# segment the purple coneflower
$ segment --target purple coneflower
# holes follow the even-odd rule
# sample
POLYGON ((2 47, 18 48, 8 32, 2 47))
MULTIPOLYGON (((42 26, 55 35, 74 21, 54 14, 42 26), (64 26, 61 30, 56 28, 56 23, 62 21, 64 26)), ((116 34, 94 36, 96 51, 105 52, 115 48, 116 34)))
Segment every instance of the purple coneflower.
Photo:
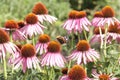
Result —
POLYGON ((10 40, 9 36, 4 30, 0 29, 0 55, 3 55, 5 58, 5 54, 8 52, 13 54, 14 53, 18 51, 18 47, 14 44, 11 42, 10 41, 10 40))
POLYGON ((50 42, 50 38, 49 35, 45 34, 43 34, 39 36, 38 41, 38 42, 35 47, 36 47, 36 52, 42 54, 42 53, 46 53, 47 51, 48 43, 50 42))
POLYGON ((93 70, 92 72, 92 76, 95 78, 92 80, 120 80, 119 78, 114 77, 113 78, 111 74, 107 74, 103 73, 99 74, 95 71, 97 70, 93 70))
POLYGON ((61 78, 60 80, 90 80, 92 79, 88 78, 85 70, 82 66, 78 65, 74 65, 70 70, 68 73, 68 75, 64 78, 66 79, 62 78, 64 79, 61 78))
POLYGON ((23 45, 19 54, 20 54, 19 57, 18 57, 15 59, 13 64, 15 65, 14 68, 14 69, 18 69, 16 68, 20 67, 21 64, 22 66, 24 74, 26 71, 26 69, 30 69, 34 68, 37 69, 35 68, 40 68, 39 63, 39 61, 37 57, 36 58, 36 54, 34 46, 30 44, 27 44, 23 45))
POLYGON ((99 27, 95 27, 93 32, 94 34, 91 39, 90 42, 92 44, 97 43, 101 43, 101 41, 103 41, 104 37, 105 37, 104 32, 105 34, 105 30, 104 27, 100 27, 101 29, 101 34, 100 36, 100 31, 99 27), (102 40, 101 40, 101 39, 102 39, 102 40))
POLYGON ((80 34, 84 29, 87 31, 89 31, 89 28, 87 26, 91 25, 91 23, 89 21, 86 17, 86 12, 82 11, 78 11, 72 10, 69 14, 69 19, 64 23, 63 28, 69 32, 67 33, 71 33, 72 31, 77 32, 77 30, 80 34))
POLYGON ((20 40, 25 40, 26 38, 24 34, 19 30, 19 27, 16 21, 12 20, 8 20, 7 22, 6 20, 5 26, 6 27, 2 29, 4 29, 9 32, 10 32, 10 35, 12 35, 12 39, 15 41, 20 40))
POLYGON ((66 60, 65 59, 61 53, 60 50, 61 52, 61 46, 59 42, 55 41, 50 41, 47 48, 47 52, 42 56, 41 63, 42 66, 46 66, 45 65, 53 67, 52 66, 64 67, 65 65, 66 60))
POLYGON ((72 59, 73 60, 77 60, 77 64, 81 64, 82 63, 87 64, 87 62, 92 62, 96 61, 99 57, 99 54, 93 49, 91 49, 89 43, 85 40, 81 40, 77 43, 76 47, 76 51, 75 49, 69 57, 68 55, 68 59, 71 60, 72 59))
POLYGON ((95 11, 94 17, 92 21, 93 22, 91 22, 94 27, 99 27, 98 23, 104 19, 103 17, 103 13, 101 11, 97 11, 96 13, 95 11))
POLYGON ((107 36, 109 37, 107 37, 110 42, 113 40, 117 40, 118 43, 120 43, 120 29, 119 27, 118 29, 119 25, 116 21, 113 26, 113 24, 112 24, 109 26, 107 36))
POLYGON ((42 24, 44 22, 42 21, 47 21, 52 24, 54 22, 58 19, 56 18, 55 17, 48 14, 48 11, 46 7, 45 8, 45 4, 44 6, 41 2, 37 2, 39 3, 36 3, 32 10, 33 13, 37 15, 38 19, 42 24))
POLYGON ((115 13, 113 9, 109 6, 105 6, 101 11, 103 14, 104 19, 99 22, 98 25, 99 26, 105 26, 107 23, 107 26, 111 26, 109 25, 112 24, 114 25, 114 22, 116 22, 120 23, 119 20, 114 17, 115 15, 115 13))
POLYGON ((39 23, 37 16, 33 13, 29 13, 26 17, 25 19, 26 23, 26 25, 22 28, 21 29, 21 30, 26 36, 30 38, 35 35, 39 34, 43 34, 43 30, 45 27, 39 23))

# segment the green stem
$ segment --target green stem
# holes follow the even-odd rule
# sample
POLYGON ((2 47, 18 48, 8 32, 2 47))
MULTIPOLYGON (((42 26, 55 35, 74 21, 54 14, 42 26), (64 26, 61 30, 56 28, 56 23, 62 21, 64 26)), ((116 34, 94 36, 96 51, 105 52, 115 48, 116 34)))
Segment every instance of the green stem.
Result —
POLYGON ((85 30, 83 30, 84 35, 86 40, 88 41, 87 35, 85 30))
POLYGON ((26 78, 28 74, 28 70, 26 70, 23 80, 28 80, 26 78))
POLYGON ((80 40, 80 36, 78 31, 78 42, 80 40))
POLYGON ((35 38, 34 35, 32 41, 33 45, 35 45, 35 38))
POLYGON ((102 33, 101 27, 99 27, 100 34, 101 38, 100 49, 104 48, 103 47, 103 44, 102 33))
POLYGON ((7 69, 5 56, 3 56, 3 60, 4 72, 4 79, 7 80, 7 69))
POLYGON ((105 28, 105 38, 104 45, 104 49, 103 51, 104 53, 105 58, 107 54, 106 50, 107 46, 106 47, 107 41, 107 32, 108 28, 106 26, 105 28))

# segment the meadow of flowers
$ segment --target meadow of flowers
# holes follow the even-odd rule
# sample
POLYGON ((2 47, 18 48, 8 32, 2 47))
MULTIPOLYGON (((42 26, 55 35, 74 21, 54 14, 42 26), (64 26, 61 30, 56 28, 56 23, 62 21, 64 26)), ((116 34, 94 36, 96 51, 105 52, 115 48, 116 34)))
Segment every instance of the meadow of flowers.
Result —
MULTIPOLYGON (((51 30, 51 34, 55 27, 51 27, 51 25, 54 25, 58 19, 57 17, 51 15, 48 10, 46 6, 41 2, 37 2, 33 7, 31 12, 26 15, 24 20, 18 21, 12 20, 8 20, 4 23, 4 27, 0 27, 0 53, 1 65, 3 69, 0 74, 0 80, 120 80, 120 56, 119 58, 120 50, 120 23, 119 19, 116 18, 114 9, 110 6, 104 6, 100 11, 96 11, 93 16, 93 19, 90 21, 87 16, 87 13, 83 10, 84 11, 71 10, 68 15, 68 19, 63 23, 62 22, 61 27, 65 30, 60 32, 63 33, 67 33, 63 35, 59 34, 58 36, 52 36, 46 33, 46 32, 51 30)), ((52 34, 58 34, 56 33, 58 32, 54 33, 52 34)))

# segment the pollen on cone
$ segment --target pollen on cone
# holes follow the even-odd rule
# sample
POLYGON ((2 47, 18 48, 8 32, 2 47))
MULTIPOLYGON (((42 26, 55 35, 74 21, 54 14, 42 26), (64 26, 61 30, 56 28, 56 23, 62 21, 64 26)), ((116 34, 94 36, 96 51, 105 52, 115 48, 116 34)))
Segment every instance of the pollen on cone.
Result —
POLYGON ((110 27, 109 25, 108 32, 117 33, 119 34, 120 33, 120 29, 119 27, 118 29, 119 25, 116 21, 113 26, 113 24, 111 24, 110 27))
POLYGON ((82 79, 86 78, 86 76, 87 76, 85 71, 83 67, 79 65, 74 65, 70 70, 68 74, 68 75, 70 79, 71 80, 84 80, 82 79))
POLYGON ((44 4, 40 3, 42 2, 37 2, 39 3, 36 3, 32 10, 33 13, 38 15, 41 14, 48 14, 48 11, 44 4))
POLYGON ((109 75, 103 74, 99 76, 99 80, 109 80, 109 75))
POLYGON ((98 11, 94 13, 94 17, 103 17, 103 13, 100 11, 98 11))
POLYGON ((50 43, 49 43, 47 48, 49 52, 60 52, 61 48, 61 46, 59 42, 55 41, 50 41, 50 43))
POLYGON ((102 12, 105 18, 106 16, 106 18, 109 17, 114 17, 115 15, 115 13, 113 9, 109 6, 105 6, 102 10, 102 12))
POLYGON ((10 40, 9 36, 4 30, 0 29, 0 44, 3 43, 5 43, 9 41, 10 40))
MULTIPOLYGON (((94 34, 100 34, 100 30, 99 27, 95 27, 94 30, 94 34)), ((101 27, 101 31, 103 35, 105 32, 105 28, 103 27, 101 27)))
POLYGON ((50 41, 50 36, 46 34, 43 34, 39 36, 39 42, 42 43, 46 43, 50 41))
POLYGON ((19 28, 19 27, 16 21, 12 20, 9 20, 5 22, 5 26, 6 28, 15 29, 19 28))
POLYGON ((26 58, 29 57, 31 57, 35 55, 36 54, 34 46, 30 44, 26 44, 22 46, 21 51, 21 55, 26 58))
POLYGON ((79 11, 76 15, 77 18, 82 18, 87 16, 85 15, 87 15, 85 11, 79 11))
POLYGON ((88 42, 85 40, 80 40, 77 44, 77 50, 80 51, 85 51, 89 50, 90 46, 88 42))
POLYGON ((79 12, 75 10, 71 10, 73 11, 70 11, 69 16, 70 19, 75 19, 76 18, 76 14, 79 12))
POLYGON ((38 20, 37 16, 33 13, 29 13, 26 17, 26 19, 25 19, 28 24, 34 24, 38 22, 38 20))

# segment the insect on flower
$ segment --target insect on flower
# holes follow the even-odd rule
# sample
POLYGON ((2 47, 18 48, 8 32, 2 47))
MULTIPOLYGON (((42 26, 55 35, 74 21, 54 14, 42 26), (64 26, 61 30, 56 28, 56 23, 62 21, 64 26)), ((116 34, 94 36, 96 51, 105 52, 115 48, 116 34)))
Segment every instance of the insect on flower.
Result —
POLYGON ((64 44, 68 42, 68 37, 66 36, 57 36, 56 38, 59 42, 60 44, 64 44))

